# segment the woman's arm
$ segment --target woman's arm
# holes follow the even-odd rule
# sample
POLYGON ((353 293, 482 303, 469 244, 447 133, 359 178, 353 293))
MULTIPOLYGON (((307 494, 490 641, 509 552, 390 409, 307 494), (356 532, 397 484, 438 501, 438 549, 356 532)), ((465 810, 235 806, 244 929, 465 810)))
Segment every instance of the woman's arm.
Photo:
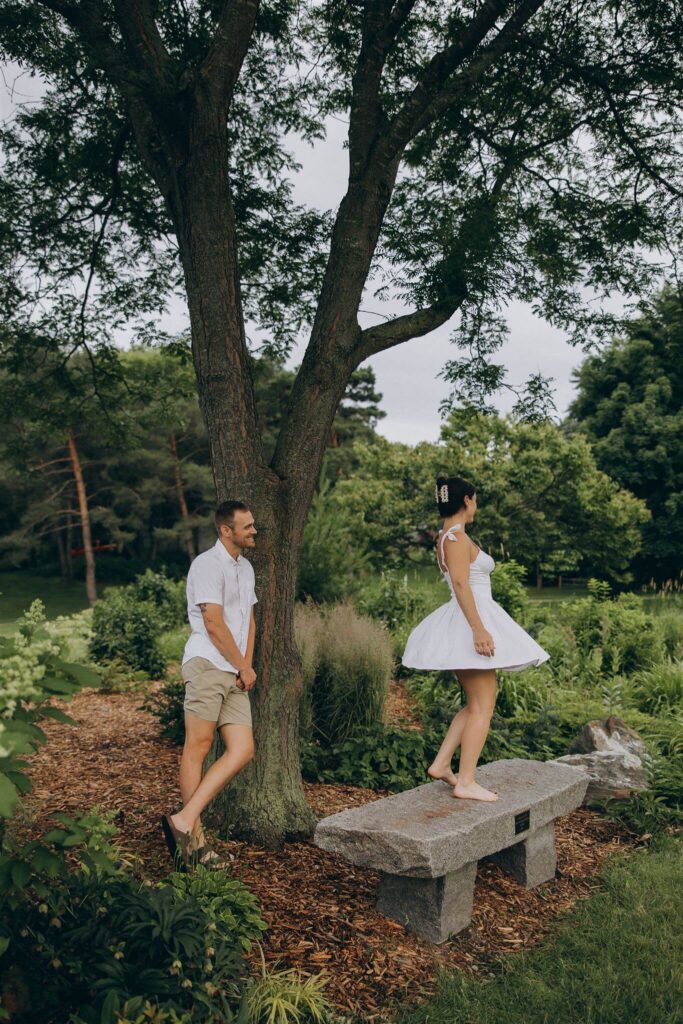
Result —
POLYGON ((494 642, 492 636, 486 629, 481 621, 474 596, 469 583, 470 556, 469 545, 463 542, 463 538, 444 544, 444 555, 456 598, 472 630, 475 649, 479 654, 491 657, 494 653, 494 642))

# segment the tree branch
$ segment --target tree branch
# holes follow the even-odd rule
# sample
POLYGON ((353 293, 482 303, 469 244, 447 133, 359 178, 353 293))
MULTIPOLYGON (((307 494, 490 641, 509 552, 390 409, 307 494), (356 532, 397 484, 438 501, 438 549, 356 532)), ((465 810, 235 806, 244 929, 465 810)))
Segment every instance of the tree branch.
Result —
POLYGON ((160 34, 152 12, 150 0, 115 0, 114 6, 120 31, 129 53, 138 68, 144 72, 151 70, 159 85, 163 84, 167 75, 169 63, 169 55, 160 34))
POLYGON ((414 338, 424 336, 445 323, 453 316, 466 297, 464 293, 457 298, 440 301, 429 306, 395 318, 385 323, 363 330, 355 347, 361 362, 375 354, 396 346, 414 338))
POLYGON ((212 44, 200 68, 198 80, 204 81, 215 99, 225 108, 229 105, 251 38, 259 8, 259 0, 226 0, 220 15, 212 44))
POLYGON ((478 81, 495 60, 505 54, 517 40, 520 31, 547 0, 524 0, 503 26, 489 45, 482 50, 475 61, 458 76, 453 75, 469 58, 474 56, 479 45, 495 25, 498 18, 508 6, 507 0, 490 0, 482 8, 460 40, 435 56, 425 69, 421 78, 401 110, 395 117, 388 134, 388 144, 391 151, 402 150, 413 137, 449 108, 456 98, 478 81))
POLYGON ((75 29, 99 65, 128 98, 137 89, 143 89, 150 84, 148 78, 132 67, 122 50, 113 42, 101 16, 101 5, 85 0, 78 4, 71 3, 66 0, 39 0, 42 6, 63 17, 71 27, 75 29))

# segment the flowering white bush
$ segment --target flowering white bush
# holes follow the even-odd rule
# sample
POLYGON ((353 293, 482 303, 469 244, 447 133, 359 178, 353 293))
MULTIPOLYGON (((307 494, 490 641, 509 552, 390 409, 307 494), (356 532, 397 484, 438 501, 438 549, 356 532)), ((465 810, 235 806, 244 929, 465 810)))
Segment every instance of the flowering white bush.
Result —
POLYGON ((13 813, 19 791, 24 792, 31 787, 19 756, 32 753, 46 738, 36 724, 41 719, 50 717, 66 723, 72 722, 62 711, 48 703, 55 697, 68 700, 80 689, 99 685, 99 676, 89 668, 63 660, 66 639, 47 625, 43 601, 35 600, 18 624, 17 632, 13 636, 0 639, 0 819, 13 813))

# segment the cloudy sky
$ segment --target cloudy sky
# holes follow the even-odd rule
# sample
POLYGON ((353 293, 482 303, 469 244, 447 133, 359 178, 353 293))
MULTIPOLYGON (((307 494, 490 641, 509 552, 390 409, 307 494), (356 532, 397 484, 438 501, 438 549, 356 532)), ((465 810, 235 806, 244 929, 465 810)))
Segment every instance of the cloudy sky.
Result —
MULTIPOLYGON (((391 440, 412 444, 438 438, 440 425, 439 406, 449 387, 437 376, 449 358, 454 358, 457 350, 448 342, 450 328, 446 325, 428 336, 414 340, 372 358, 369 362, 374 367, 386 417, 379 424, 379 431, 391 440)), ((583 353, 565 342, 563 333, 533 315, 529 307, 515 302, 506 311, 511 336, 495 359, 506 366, 510 383, 520 384, 535 372, 553 378, 557 415, 562 417, 574 393, 570 372, 582 361, 583 353)), ((312 148, 292 138, 291 147, 303 167, 295 182, 295 200, 320 208, 335 209, 344 193, 348 160, 342 145, 348 126, 337 118, 329 120, 327 138, 312 148)), ((4 66, 0 80, 0 118, 11 117, 18 103, 37 101, 42 91, 41 81, 21 73, 16 66, 4 66)), ((188 324, 183 302, 174 299, 161 323, 166 330, 179 333, 188 324)), ((494 402, 501 411, 508 411, 515 397, 505 392, 494 402)), ((382 304, 382 315, 394 315, 407 311, 400 305, 382 304)), ((290 363, 295 366, 303 355, 301 347, 292 353, 290 363)), ((379 322, 377 317, 365 313, 361 326, 379 322)), ((621 307, 615 302, 612 307, 616 312, 621 307)), ((373 309, 369 299, 365 305, 373 309)))

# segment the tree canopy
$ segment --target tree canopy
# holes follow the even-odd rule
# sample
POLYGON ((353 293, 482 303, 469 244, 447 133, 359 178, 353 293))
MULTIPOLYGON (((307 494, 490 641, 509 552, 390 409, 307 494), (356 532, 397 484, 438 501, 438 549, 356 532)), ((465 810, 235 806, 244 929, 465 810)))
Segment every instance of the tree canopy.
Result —
POLYGON ((670 287, 641 306, 641 313, 628 324, 626 331, 602 351, 587 358, 575 373, 579 393, 569 409, 568 425, 585 433, 591 441, 597 463, 607 474, 645 502, 651 513, 651 520, 643 526, 644 542, 633 567, 640 580, 661 582, 678 579, 683 568, 683 298, 677 289, 670 287))

